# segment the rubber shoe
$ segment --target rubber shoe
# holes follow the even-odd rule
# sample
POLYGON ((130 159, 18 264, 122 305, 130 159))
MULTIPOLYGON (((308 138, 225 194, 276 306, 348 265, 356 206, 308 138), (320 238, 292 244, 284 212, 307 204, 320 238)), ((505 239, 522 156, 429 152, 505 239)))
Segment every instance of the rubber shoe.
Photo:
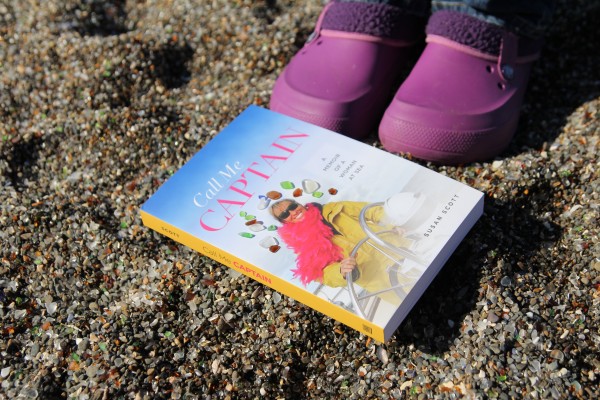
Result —
POLYGON ((403 64, 411 55, 424 30, 424 20, 417 17, 402 14, 398 8, 384 4, 356 3, 348 2, 331 2, 325 7, 320 16, 314 33, 305 45, 291 60, 275 82, 270 102, 270 109, 309 122, 354 138, 361 138, 375 131, 388 104, 393 96, 403 64))
POLYGON ((532 64, 539 54, 540 42, 521 39, 501 28, 457 12, 445 11, 433 14, 428 24, 425 49, 408 77, 400 87, 386 111, 379 127, 379 137, 387 151, 408 153, 417 158, 444 164, 459 164, 490 159, 506 148, 516 131, 520 111, 532 64))

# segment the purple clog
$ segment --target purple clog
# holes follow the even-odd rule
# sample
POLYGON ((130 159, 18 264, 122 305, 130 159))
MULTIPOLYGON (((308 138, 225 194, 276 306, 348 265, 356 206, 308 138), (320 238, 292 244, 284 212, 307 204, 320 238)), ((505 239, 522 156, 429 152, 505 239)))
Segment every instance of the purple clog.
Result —
POLYGON ((451 11, 441 11, 431 15, 427 28, 427 45, 410 75, 401 86, 386 111, 380 125, 379 134, 383 146, 389 151, 409 153, 418 158, 438 163, 455 164, 486 160, 498 154, 507 147, 516 130, 520 111, 532 64, 539 54, 540 43, 520 38, 496 25, 489 24, 470 16, 451 11))
POLYGON ((270 109, 356 138, 363 137, 376 130, 385 109, 389 103, 403 63, 408 59, 415 43, 419 40, 424 24, 420 18, 402 13, 399 8, 385 4, 342 2, 334 2, 328 4, 322 12, 313 35, 300 51, 293 57, 275 83, 270 102, 270 109))

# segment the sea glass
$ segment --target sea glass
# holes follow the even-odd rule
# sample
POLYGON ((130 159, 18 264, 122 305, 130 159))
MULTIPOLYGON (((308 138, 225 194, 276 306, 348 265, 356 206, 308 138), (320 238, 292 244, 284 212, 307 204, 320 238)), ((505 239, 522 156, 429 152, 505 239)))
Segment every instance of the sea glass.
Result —
POLYGON ((302 181, 302 185, 304 192, 310 194, 314 192, 320 188, 320 184, 317 182, 313 180, 309 179, 305 179, 302 181))
POLYGON ((293 182, 289 181, 282 181, 280 184, 280 186, 284 189, 288 190, 293 189, 295 188, 295 184, 293 182))
POLYGON ((268 208, 269 205, 271 200, 267 196, 261 195, 258 196, 259 200, 257 208, 260 210, 264 210, 264 209, 268 208))
POLYGON ((269 191, 266 195, 269 199, 273 200, 277 200, 281 198, 282 196, 282 194, 280 192, 276 191, 269 191))
POLYGON ((258 222, 259 223, 255 223, 249 226, 249 229, 254 232, 259 232, 266 229, 264 225, 262 223, 258 222))
POLYGON ((260 246, 264 248, 268 249, 272 246, 274 246, 279 245, 279 244, 278 240, 274 237, 270 236, 263 238, 259 243, 260 246))

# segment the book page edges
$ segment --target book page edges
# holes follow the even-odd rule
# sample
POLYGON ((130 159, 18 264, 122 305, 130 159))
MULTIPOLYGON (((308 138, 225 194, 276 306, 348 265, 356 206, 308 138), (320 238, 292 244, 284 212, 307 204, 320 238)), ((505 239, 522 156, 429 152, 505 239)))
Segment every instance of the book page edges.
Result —
MULTIPOLYGON (((196 251, 277 291, 302 303, 374 339, 382 343, 386 340, 384 333, 385 328, 372 323, 349 311, 345 310, 314 294, 309 292, 254 265, 246 262, 240 258, 213 245, 170 224, 141 209, 141 215, 143 224, 159 233, 196 251)), ((393 331, 396 327, 390 327, 393 331)))

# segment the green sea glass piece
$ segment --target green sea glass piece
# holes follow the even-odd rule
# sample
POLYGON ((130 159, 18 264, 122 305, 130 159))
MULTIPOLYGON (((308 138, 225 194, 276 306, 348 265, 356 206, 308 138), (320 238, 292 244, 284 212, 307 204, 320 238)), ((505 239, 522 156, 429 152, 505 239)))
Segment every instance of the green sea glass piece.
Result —
POLYGON ((280 184, 283 189, 294 189, 295 187, 294 183, 290 181, 282 181, 280 184))
POLYGON ((275 225, 272 225, 268 226, 267 230, 269 231, 273 231, 277 230, 277 226, 275 225))
POLYGON ((312 193, 312 196, 316 198, 320 198, 322 197, 324 193, 319 191, 316 191, 312 193))
POLYGON ((240 211, 239 215, 242 217, 245 217, 247 214, 247 212, 245 211, 240 211))
POLYGON ((257 218, 256 217, 256 216, 250 214, 246 214, 245 217, 246 220, 249 221, 257 218))
POLYGON ((245 232, 240 232, 239 235, 246 238, 251 238, 255 237, 255 235, 251 233, 245 232))

